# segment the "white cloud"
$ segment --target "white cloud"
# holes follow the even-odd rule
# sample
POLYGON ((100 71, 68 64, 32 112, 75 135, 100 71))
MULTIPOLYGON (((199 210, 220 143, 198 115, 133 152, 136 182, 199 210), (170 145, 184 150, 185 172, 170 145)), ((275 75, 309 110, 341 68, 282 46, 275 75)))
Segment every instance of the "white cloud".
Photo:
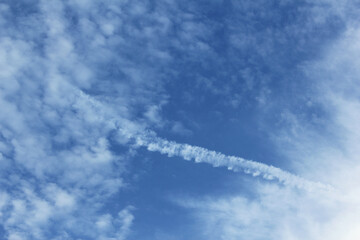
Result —
MULTIPOLYGON (((0 220, 9 239, 71 239, 73 235, 97 239, 124 239, 129 232, 133 218, 130 208, 125 208, 119 216, 113 217, 113 227, 108 231, 103 232, 93 227, 99 216, 110 214, 101 208, 107 199, 125 186, 123 176, 126 154, 116 154, 111 150, 110 135, 119 126, 132 126, 137 129, 153 124, 148 120, 140 124, 132 120, 132 116, 138 114, 137 105, 146 107, 154 106, 163 98, 158 90, 162 86, 156 78, 158 73, 154 69, 146 68, 146 63, 138 70, 139 59, 129 60, 127 56, 118 53, 117 49, 132 51, 137 48, 136 42, 122 41, 117 32, 121 31, 122 23, 119 13, 123 3, 114 4, 113 0, 100 7, 87 7, 93 2, 79 1, 70 3, 61 1, 41 1, 31 7, 39 8, 34 12, 21 11, 15 16, 13 10, 5 4, 1 4, 0 11, 4 12, 0 18, 1 30, 0 41, 0 51, 4 53, 0 57, 0 107, 3 114, 0 114, 0 168, 2 193, 1 197, 0 220), (79 20, 79 24, 74 23, 66 14, 71 14, 79 20), (15 29, 11 24, 19 18, 15 29), (75 4, 81 8, 69 9, 75 4), (111 72, 116 72, 115 76, 109 76, 111 72), (103 16, 101 9, 108 13, 103 16), (53 233, 49 232, 51 228, 55 229, 53 233)), ((124 7, 125 15, 130 16, 124 7)))
POLYGON ((178 134, 184 136, 188 136, 192 135, 192 131, 188 129, 180 122, 175 122, 171 128, 171 131, 176 134, 178 134))
POLYGON ((122 210, 114 217, 109 214, 107 214, 100 216, 96 222, 96 226, 99 230, 100 232, 104 233, 106 233, 99 237, 99 239, 106 240, 114 239, 121 240, 126 239, 130 232, 130 228, 133 222, 134 217, 131 212, 132 209, 133 211, 133 206, 128 206, 122 210))
MULTIPOLYGON (((49 228, 56 226, 55 239, 71 239, 72 234, 94 239, 127 239, 134 217, 131 207, 126 207, 115 216, 101 208, 106 200, 125 185, 122 175, 125 156, 117 156, 110 150, 110 136, 116 128, 122 131, 118 132, 119 144, 128 144, 132 137, 143 136, 145 129, 162 126, 161 106, 168 101, 162 86, 167 73, 162 72, 173 57, 167 50, 167 45, 188 53, 184 58, 204 63, 204 59, 194 59, 200 54, 217 57, 207 40, 212 33, 212 26, 197 22, 196 14, 176 12, 176 3, 165 3, 153 12, 148 5, 139 1, 107 1, 103 4, 85 0, 71 1, 43 1, 33 5, 38 10, 30 13, 23 11, 16 13, 6 4, 0 4, 0 52, 0 109, 4 114, 0 114, 0 170, 2 191, 0 197, 0 220, 9 239, 49 239, 49 228), (174 24, 179 24, 179 32, 170 42, 167 38, 174 24), (114 162, 120 167, 114 169, 114 162)), ((223 166, 236 170, 240 170, 269 179, 275 178, 288 185, 309 189, 324 186, 303 179, 277 168, 235 157, 231 157, 199 147, 175 143, 152 136, 150 139, 138 138, 138 144, 170 156, 175 155, 201 162, 208 162, 215 166, 223 166)), ((238 229, 264 218, 259 226, 267 226, 273 208, 282 211, 297 207, 280 201, 278 205, 268 205, 277 198, 296 200, 293 191, 286 188, 277 195, 261 194, 266 204, 252 203, 241 197, 221 200, 215 204, 211 201, 204 202, 204 207, 215 211, 217 216, 207 216, 209 228, 219 220, 221 228, 215 235, 229 239, 244 235, 238 229), (236 225, 231 220, 231 212, 235 212, 236 225), (245 209, 237 209, 238 204, 245 209)), ((347 154, 337 153, 345 158, 358 152, 354 146, 358 145, 357 113, 358 103, 353 99, 328 95, 339 116, 346 116, 335 119, 335 125, 341 125, 348 133, 343 138, 347 154)), ((319 178, 341 187, 351 179, 357 179, 356 167, 347 177, 333 179, 335 173, 348 171, 349 163, 338 168, 335 159, 329 167, 320 169, 324 176, 320 176, 314 171, 300 171, 310 179, 319 178)), ((248 47, 260 35, 256 32, 246 38, 240 37, 242 33, 231 30, 231 43, 238 48, 248 47)), ((269 54, 273 42, 260 42, 272 33, 267 33, 258 41, 258 53, 262 56, 269 54)), ((311 204, 312 200, 304 198, 303 218, 314 224, 311 204)), ((219 91, 211 80, 205 78, 204 83, 216 94, 229 94, 229 84, 219 91)), ((346 188, 343 201, 353 203, 357 201, 352 184, 346 188)), ((297 224, 289 212, 288 239, 294 236, 292 232, 297 224)), ((347 211, 339 217, 347 223, 354 219, 354 213, 347 211)), ((350 53, 358 50, 354 44, 345 41, 344 48, 350 53)), ((180 122, 173 125, 173 132, 186 133, 180 122)), ((259 102, 266 102, 267 94, 265 90, 258 97, 259 102)), ((330 151, 322 151, 313 155, 323 159, 330 151)), ((249 90, 255 87, 252 79, 246 83, 249 90)), ((294 149, 290 150, 300 158, 304 156, 294 149)), ((353 63, 351 59, 344 61, 344 66, 353 63)), ((312 166, 313 156, 307 163, 312 166)), ((313 20, 320 22, 327 17, 313 20)), ((352 68, 352 73, 357 74, 356 68, 352 68)), ((299 143, 299 148, 307 148, 299 143)), ((349 77, 350 86, 354 83, 349 77)), ((309 140, 304 133, 303 139, 309 140)))
POLYGON ((346 32, 336 41, 327 47, 321 59, 310 61, 303 65, 303 69, 306 73, 308 86, 315 86, 311 91, 312 105, 320 106, 324 114, 318 117, 322 127, 317 126, 318 122, 308 121, 301 116, 297 115, 297 106, 282 114, 283 120, 287 123, 280 132, 273 132, 273 139, 278 143, 278 150, 301 175, 309 179, 316 178, 332 184, 337 190, 330 192, 308 192, 300 191, 290 188, 261 183, 251 185, 251 196, 233 192, 231 196, 224 196, 201 199, 184 198, 175 200, 180 205, 190 209, 197 220, 194 228, 203 233, 202 237, 209 239, 282 239, 286 240, 307 239, 338 239, 351 240, 360 238, 359 224, 359 213, 360 194, 358 187, 360 173, 359 154, 360 134, 359 128, 360 116, 359 112, 360 82, 358 66, 360 62, 358 57, 360 50, 358 42, 360 36, 358 26, 348 23, 346 32))
POLYGON ((201 233, 202 237, 209 239, 229 239, 229 240, 242 238, 251 239, 282 239, 286 240, 299 239, 338 239, 355 239, 348 237, 349 232, 353 231, 355 225, 359 223, 356 217, 357 213, 351 213, 344 218, 342 205, 330 195, 323 194, 298 192, 288 188, 280 188, 274 185, 252 185, 256 190, 256 197, 253 198, 235 194, 230 196, 200 200, 194 199, 177 200, 180 205, 190 209, 196 220, 195 228, 201 233))
POLYGON ((44 190, 46 197, 52 201, 53 203, 59 210, 64 211, 71 208, 75 207, 76 203, 76 195, 73 195, 55 185, 56 184, 48 184, 44 190))

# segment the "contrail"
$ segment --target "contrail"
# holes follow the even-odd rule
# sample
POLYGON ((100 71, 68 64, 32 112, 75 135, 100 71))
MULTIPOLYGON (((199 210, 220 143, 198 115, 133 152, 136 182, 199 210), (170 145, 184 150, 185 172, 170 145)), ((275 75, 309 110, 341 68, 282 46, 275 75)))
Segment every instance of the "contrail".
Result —
MULTIPOLYGON (((260 176, 267 180, 276 180, 281 183, 288 186, 295 187, 309 191, 316 191, 320 190, 329 191, 333 191, 334 187, 318 182, 313 182, 276 167, 262 163, 234 156, 230 156, 204 148, 187 144, 183 144, 157 137, 155 132, 147 130, 136 123, 125 118, 120 118, 118 116, 115 118, 107 117, 106 120, 111 126, 117 129, 119 134, 125 138, 134 140, 135 145, 145 147, 150 151, 157 152, 168 155, 169 157, 176 156, 184 158, 186 160, 193 160, 198 163, 202 162, 210 164, 215 167, 226 167, 230 170, 237 172, 241 171, 245 173, 250 174, 255 177, 260 176)), ((92 106, 96 108, 98 112, 102 112, 104 108, 101 103, 81 91, 80 91, 78 96, 90 102, 92 106)), ((99 114, 103 116, 107 114, 99 114)), ((125 139, 118 139, 121 141, 125 139)))
POLYGON ((183 144, 157 137, 155 133, 151 132, 147 132, 146 134, 139 134, 132 138, 135 140, 135 145, 145 147, 150 151, 157 152, 170 156, 168 157, 176 156, 181 157, 186 160, 193 160, 198 163, 202 162, 204 163, 208 163, 215 167, 226 167, 230 170, 237 172, 241 171, 245 173, 250 174, 253 176, 260 176, 267 180, 276 180, 281 183, 288 186, 295 187, 309 191, 316 191, 320 190, 329 191, 333 190, 333 187, 319 182, 310 181, 276 167, 234 156, 230 156, 204 148, 187 144, 183 144))
MULTIPOLYGON (((234 156, 230 156, 204 148, 187 144, 183 144, 167 140, 159 137, 152 131, 150 131, 138 124, 125 118, 120 118, 120 120, 118 115, 117 118, 108 117, 106 121, 113 127, 117 129, 122 138, 134 141, 135 145, 145 147, 150 151, 157 152, 168 155, 169 157, 176 156, 184 158, 186 160, 193 160, 198 163, 201 162, 208 163, 215 167, 226 167, 230 170, 237 172, 241 171, 245 173, 250 174, 255 177, 260 176, 267 180, 276 180, 281 183, 288 186, 295 187, 309 191, 319 191, 317 190, 331 191, 335 189, 333 187, 319 182, 313 182, 276 167, 262 163, 234 156)), ((100 113, 103 108, 101 103, 85 94, 80 92, 79 96, 90 102, 100 113)), ((123 139, 119 139, 120 142, 125 140, 123 139)), ((98 114, 101 116, 105 114, 98 114)))

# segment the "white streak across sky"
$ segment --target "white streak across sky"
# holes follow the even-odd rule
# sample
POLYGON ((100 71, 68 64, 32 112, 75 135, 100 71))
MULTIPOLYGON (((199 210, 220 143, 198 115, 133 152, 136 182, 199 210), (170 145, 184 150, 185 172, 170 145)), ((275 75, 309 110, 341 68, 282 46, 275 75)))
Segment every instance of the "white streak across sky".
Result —
MULTIPOLYGON (((236 172, 243 172, 251 175, 255 177, 259 176, 266 180, 270 181, 274 180, 287 186, 299 188, 310 192, 317 191, 332 191, 335 189, 330 185, 319 182, 311 181, 279 168, 259 162, 242 158, 240 157, 226 155, 222 153, 197 146, 190 145, 185 143, 179 143, 161 138, 153 131, 142 128, 137 123, 127 119, 126 119, 113 116, 106 120, 112 123, 117 123, 120 135, 126 138, 134 140, 136 146, 146 147, 148 151, 161 153, 170 157, 177 156, 189 161, 192 160, 198 163, 207 163, 215 167, 225 167, 229 170, 236 172)), ((88 102, 99 111, 105 108, 103 104, 90 96, 80 91, 78 96, 86 102, 88 102)))
POLYGON ((160 153, 171 157, 175 156, 180 157, 186 160, 193 160, 197 163, 208 163, 215 167, 225 167, 229 170, 236 172, 240 172, 241 171, 247 174, 250 174, 255 177, 260 176, 267 180, 275 180, 287 186, 294 187, 308 191, 318 191, 320 190, 329 191, 333 190, 333 187, 319 182, 314 182, 303 178, 296 175, 273 166, 235 156, 230 156, 204 148, 167 140, 156 136, 155 132, 147 132, 147 134, 140 134, 130 137, 135 139, 135 145, 145 147, 150 151, 160 153))

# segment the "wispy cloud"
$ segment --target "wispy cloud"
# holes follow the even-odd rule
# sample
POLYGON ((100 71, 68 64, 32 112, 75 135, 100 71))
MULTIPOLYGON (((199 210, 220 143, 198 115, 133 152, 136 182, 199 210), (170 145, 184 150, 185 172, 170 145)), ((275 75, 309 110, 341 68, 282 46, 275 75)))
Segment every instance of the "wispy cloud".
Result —
MULTIPOLYGON (((176 88, 185 86, 179 99, 187 98, 189 104, 197 101, 193 89, 218 97, 222 105, 231 105, 236 108, 242 107, 245 98, 254 99, 265 106, 271 94, 269 88, 271 77, 265 75, 262 69, 271 69, 277 73, 287 66, 287 58, 281 57, 302 52, 315 34, 332 17, 345 19, 348 13, 354 13, 346 4, 329 1, 304 2, 301 8, 288 1, 280 1, 281 9, 289 19, 295 15, 300 17, 292 21, 282 19, 264 7, 269 1, 226 1, 231 7, 216 1, 208 3, 215 9, 224 9, 224 13, 207 13, 201 5, 168 1, 152 2, 111 0, 99 2, 85 0, 73 1, 6 1, 0 4, 0 222, 8 240, 31 239, 127 239, 136 217, 131 203, 117 205, 111 199, 129 184, 124 175, 133 144, 167 155, 179 157, 261 177, 267 180, 316 193, 319 189, 328 190, 332 187, 308 179, 320 179, 337 187, 346 189, 344 198, 355 208, 358 201, 355 183, 347 184, 359 175, 357 170, 347 171, 356 165, 357 157, 339 165, 329 146, 322 142, 323 151, 312 151, 319 143, 305 135, 309 130, 301 127, 299 135, 307 144, 295 140, 288 159, 300 159, 307 167, 295 169, 303 178, 276 167, 199 147, 167 140, 151 132, 167 128, 180 135, 189 136, 193 133, 178 120, 168 119, 162 115, 163 108, 171 99, 165 89, 165 85, 180 81, 176 88), (276 27, 258 26, 258 22, 270 22, 276 27), (315 146, 304 154, 300 149, 309 145, 315 146), (113 151, 113 145, 120 145, 127 150, 113 151), (118 134, 117 142, 113 142, 114 132, 118 134), (275 47, 283 45, 287 41, 286 49, 275 47), (211 20, 210 15, 219 19, 211 20)), ((270 203, 286 197, 295 203, 299 200, 292 189, 269 184, 269 189, 260 189, 261 200, 256 202, 240 197, 202 202, 202 206, 194 202, 185 206, 196 208, 209 219, 206 227, 221 222, 218 235, 230 239, 251 231, 250 223, 266 218, 259 227, 266 228, 273 216, 280 219, 272 210, 286 211, 287 220, 293 220, 292 209, 296 208, 295 204, 283 205, 284 201, 278 201, 275 207, 270 203), (237 232, 245 225, 250 231, 237 232), (211 208, 208 215, 202 213, 211 208), (239 206, 249 211, 240 211, 239 206), (252 215, 251 220, 243 215, 252 215), (234 207, 236 215, 231 217, 234 207)), ((341 134, 341 143, 346 152, 335 151, 343 159, 358 154, 359 137, 358 120, 358 90, 351 87, 359 82, 352 77, 360 75, 354 63, 359 60, 345 57, 359 50, 355 41, 359 36, 357 29, 348 32, 348 40, 339 45, 347 54, 333 54, 329 59, 340 59, 339 62, 325 61, 315 64, 313 69, 306 67, 313 77, 315 71, 325 78, 347 79, 348 85, 341 95, 328 90, 324 102, 329 102, 336 111, 331 127, 340 126, 347 134, 341 134), (341 71, 334 70, 338 65, 352 67, 341 71)), ((326 217, 323 208, 310 208, 317 199, 300 198, 307 207, 298 208, 312 224, 316 219, 326 217), (311 215, 312 209, 322 213, 311 215)), ((336 215, 348 223, 355 219, 353 213, 347 210, 345 214, 336 215)), ((284 138, 295 139, 285 131, 276 140, 281 144, 284 138)), ((299 221, 291 221, 291 232, 299 221)))
MULTIPOLYGON (((320 59, 308 61, 300 66, 305 76, 306 87, 310 94, 303 88, 301 93, 309 96, 305 103, 316 107, 317 111, 313 110, 310 119, 299 113, 299 105, 293 105, 281 113, 288 123, 283 125, 280 131, 272 129, 273 139, 278 145, 278 150, 304 178, 315 176, 322 181, 328 182, 335 187, 337 191, 321 192, 298 192, 290 188, 280 188, 275 185, 254 183, 251 187, 254 196, 249 197, 240 192, 233 192, 228 196, 215 196, 197 199, 189 197, 178 198, 174 200, 180 205, 191 210, 191 214, 195 219, 196 226, 202 229, 203 237, 209 239, 300 239, 342 239, 351 240, 360 238, 359 223, 359 206, 360 198, 358 187, 360 167, 359 160, 360 131, 358 126, 360 121, 359 108, 360 85, 358 65, 359 65, 359 25, 351 20, 352 18, 341 12, 347 29, 331 44, 325 47, 320 59)), ((348 10, 350 5, 341 6, 348 10)), ((334 9, 334 11, 346 11, 343 9, 334 9)), ((331 5, 331 0, 326 2, 331 5)))

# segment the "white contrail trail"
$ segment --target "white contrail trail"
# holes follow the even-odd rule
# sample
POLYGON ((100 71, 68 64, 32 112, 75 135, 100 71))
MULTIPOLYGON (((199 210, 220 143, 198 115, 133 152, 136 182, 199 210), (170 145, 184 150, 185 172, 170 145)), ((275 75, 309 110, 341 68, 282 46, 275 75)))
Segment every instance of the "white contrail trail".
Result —
POLYGON ((332 187, 319 182, 313 182, 295 175, 276 167, 234 156, 228 156, 218 152, 209 150, 201 147, 178 143, 157 137, 155 133, 149 131, 148 134, 141 134, 134 137, 136 145, 145 147, 150 151, 157 152, 168 155, 169 157, 176 156, 184 158, 186 160, 193 160, 197 162, 209 163, 215 167, 227 167, 228 169, 236 172, 241 171, 254 176, 260 176, 268 180, 276 180, 285 185, 295 187, 309 191, 323 190, 328 191, 333 190, 332 187))
MULTIPOLYGON (((241 171, 254 176, 260 176, 268 180, 276 180, 285 185, 295 187, 309 191, 322 190, 328 191, 334 188, 319 182, 314 182, 300 177, 276 167, 234 156, 228 156, 219 152, 213 151, 200 147, 187 144, 182 144, 164 139, 159 137, 152 131, 150 131, 138 124, 125 118, 120 119, 118 115, 117 118, 106 117, 107 121, 111 127, 115 127, 120 135, 119 141, 134 140, 136 145, 145 147, 150 151, 155 151, 170 156, 178 156, 183 158, 186 160, 193 160, 196 162, 201 162, 208 163, 215 167, 227 167, 228 169, 236 172, 241 171)), ((94 99, 80 92, 79 96, 83 98, 87 101, 91 100, 91 104, 101 112, 103 108, 101 103, 94 99)), ((101 116, 106 114, 100 114, 101 116)))
MULTIPOLYGON (((241 171, 254 176, 260 176, 268 180, 276 180, 285 185, 307 190, 310 191, 319 190, 323 190, 327 191, 334 190, 333 187, 319 182, 314 182, 300 177, 276 167, 234 156, 228 156, 218 152, 209 150, 204 148, 187 144, 182 144, 157 137, 157 135, 152 131, 147 130, 143 127, 135 122, 129 120, 125 118, 120 118, 118 116, 115 118, 107 117, 106 120, 112 127, 117 128, 122 139, 119 139, 120 142, 125 140, 122 138, 135 140, 135 145, 145 147, 150 151, 155 151, 170 156, 178 156, 183 158, 186 160, 193 160, 196 162, 201 162, 208 163, 215 167, 227 167, 228 169, 236 172, 241 171)), ((87 101, 100 112, 104 109, 103 105, 95 99, 92 98, 80 91, 79 96, 80 97, 87 101)), ((101 116, 108 114, 98 114, 101 116)))

